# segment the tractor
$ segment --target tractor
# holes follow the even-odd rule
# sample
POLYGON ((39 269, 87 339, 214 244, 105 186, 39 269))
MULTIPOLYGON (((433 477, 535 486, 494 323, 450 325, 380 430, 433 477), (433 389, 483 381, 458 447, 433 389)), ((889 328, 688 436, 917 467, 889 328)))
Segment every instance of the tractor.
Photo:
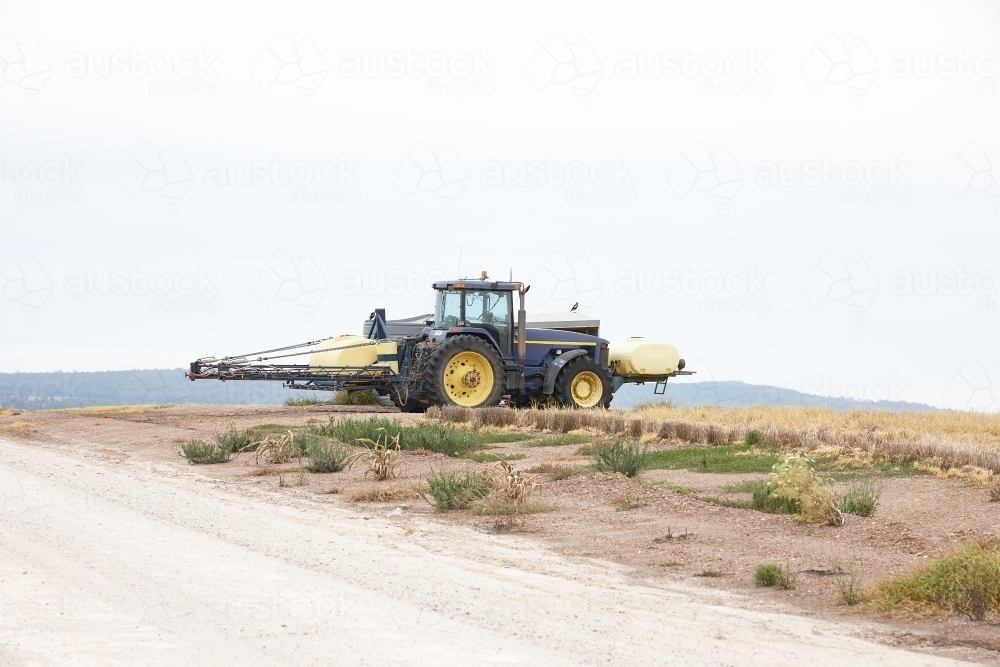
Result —
POLYGON ((341 391, 373 390, 405 412, 421 412, 432 406, 489 407, 505 402, 516 407, 553 404, 578 408, 608 408, 616 391, 625 383, 655 382, 654 394, 664 394, 667 378, 690 374, 674 346, 640 337, 612 343, 599 336, 599 322, 575 313, 538 315, 533 323, 526 314, 525 299, 530 287, 522 283, 491 280, 484 272, 480 280, 435 281, 435 313, 406 320, 387 321, 384 309, 376 309, 363 326, 363 335, 346 335, 237 356, 201 358, 191 364, 186 376, 191 379, 283 381, 291 389, 341 391), (308 363, 271 363, 303 355, 308 355, 308 363))

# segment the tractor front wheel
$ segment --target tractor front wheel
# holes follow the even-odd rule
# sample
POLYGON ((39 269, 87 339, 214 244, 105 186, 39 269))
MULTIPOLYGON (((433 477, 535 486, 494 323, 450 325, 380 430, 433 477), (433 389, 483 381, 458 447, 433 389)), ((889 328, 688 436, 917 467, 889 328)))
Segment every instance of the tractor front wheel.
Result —
POLYGON ((568 363, 557 376, 554 389, 555 398, 563 406, 580 408, 609 407, 613 396, 611 375, 608 370, 589 357, 581 356, 568 363))
POLYGON ((504 375, 501 359, 492 346, 481 338, 470 335, 458 335, 448 339, 434 349, 428 361, 426 390, 431 403, 435 405, 455 405, 463 407, 485 407, 498 405, 503 395, 504 375))

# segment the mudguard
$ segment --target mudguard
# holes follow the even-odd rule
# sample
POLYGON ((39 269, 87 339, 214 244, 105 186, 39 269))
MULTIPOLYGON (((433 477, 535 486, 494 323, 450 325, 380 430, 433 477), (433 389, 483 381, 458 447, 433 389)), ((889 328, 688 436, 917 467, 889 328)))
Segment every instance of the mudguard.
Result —
POLYGON ((576 349, 567 351, 559 355, 546 370, 543 385, 543 394, 551 395, 554 391, 554 386, 556 378, 561 369, 570 361, 582 355, 586 355, 588 351, 580 349, 576 349))

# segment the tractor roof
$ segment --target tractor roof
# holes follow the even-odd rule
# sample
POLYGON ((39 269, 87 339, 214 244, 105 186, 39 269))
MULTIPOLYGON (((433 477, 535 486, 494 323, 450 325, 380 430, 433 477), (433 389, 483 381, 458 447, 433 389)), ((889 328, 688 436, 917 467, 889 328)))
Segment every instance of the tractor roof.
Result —
POLYGON ((440 281, 433 283, 434 290, 448 290, 459 289, 482 290, 516 291, 519 285, 513 282, 473 280, 456 279, 449 281, 440 281))

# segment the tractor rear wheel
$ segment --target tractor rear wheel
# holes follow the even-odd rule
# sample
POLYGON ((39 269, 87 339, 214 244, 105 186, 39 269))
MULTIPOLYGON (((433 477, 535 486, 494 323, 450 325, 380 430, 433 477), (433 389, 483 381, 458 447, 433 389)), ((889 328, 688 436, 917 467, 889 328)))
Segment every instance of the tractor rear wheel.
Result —
POLYGON ((446 340, 435 348, 428 361, 426 386, 427 396, 432 404, 441 406, 450 405, 465 407, 485 407, 499 405, 504 389, 504 373, 501 359, 493 347, 481 338, 470 335, 457 335, 446 340))
POLYGON ((589 357, 581 356, 568 363, 557 376, 554 389, 554 397, 562 406, 581 408, 608 407, 613 397, 611 376, 608 370, 589 357))

